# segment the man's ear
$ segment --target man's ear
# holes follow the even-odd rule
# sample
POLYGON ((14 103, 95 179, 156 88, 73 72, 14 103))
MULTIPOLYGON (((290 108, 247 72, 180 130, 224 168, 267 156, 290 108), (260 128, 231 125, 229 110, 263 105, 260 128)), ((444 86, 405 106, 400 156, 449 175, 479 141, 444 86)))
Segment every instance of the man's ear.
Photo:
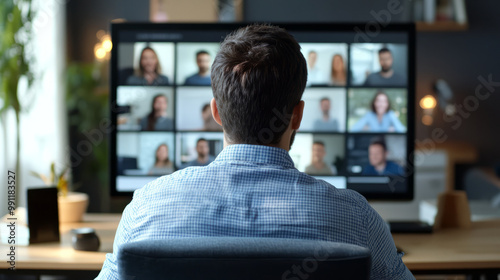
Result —
POLYGON ((303 114, 305 103, 302 99, 298 104, 294 107, 292 116, 291 121, 292 129, 294 130, 298 130, 300 126, 303 115, 303 114))
POLYGON ((216 103, 215 98, 212 98, 210 105, 211 105, 211 109, 212 115, 214 119, 218 124, 222 126, 221 120, 219 114, 216 103))

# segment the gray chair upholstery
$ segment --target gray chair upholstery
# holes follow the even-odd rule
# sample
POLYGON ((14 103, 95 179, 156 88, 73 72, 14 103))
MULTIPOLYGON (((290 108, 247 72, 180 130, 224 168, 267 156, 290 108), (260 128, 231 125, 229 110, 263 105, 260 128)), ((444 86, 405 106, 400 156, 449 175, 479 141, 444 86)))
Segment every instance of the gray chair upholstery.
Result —
POLYGON ((162 240, 151 240, 135 242, 123 245, 118 252, 118 271, 121 279, 127 280, 154 279, 196 280, 196 279, 239 280, 250 279, 254 280, 281 279, 295 280, 336 279, 369 279, 371 265, 370 250, 355 245, 312 240, 269 238, 204 237, 202 238, 181 238, 162 240))

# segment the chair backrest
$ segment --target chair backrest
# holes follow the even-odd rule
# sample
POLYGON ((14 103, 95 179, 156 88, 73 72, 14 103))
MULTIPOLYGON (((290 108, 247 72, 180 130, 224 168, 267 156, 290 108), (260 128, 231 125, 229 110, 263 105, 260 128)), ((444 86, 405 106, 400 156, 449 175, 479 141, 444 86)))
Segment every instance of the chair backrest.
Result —
POLYGON ((128 280, 155 279, 194 280, 200 279, 235 280, 250 279, 254 280, 281 279, 293 280, 338 279, 369 279, 371 264, 370 251, 366 248, 349 244, 312 240, 269 238, 204 237, 203 237, 201 238, 180 238, 172 239, 139 241, 123 245, 118 253, 118 268, 120 279, 128 280))

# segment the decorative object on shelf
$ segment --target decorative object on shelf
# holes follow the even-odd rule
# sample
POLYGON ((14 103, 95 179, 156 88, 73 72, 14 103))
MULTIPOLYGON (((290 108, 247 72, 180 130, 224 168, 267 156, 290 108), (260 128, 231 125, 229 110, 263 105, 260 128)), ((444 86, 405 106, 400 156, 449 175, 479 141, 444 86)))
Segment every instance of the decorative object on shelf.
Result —
POLYGON ((150 21, 158 23, 165 22, 234 22, 243 21, 243 0, 190 0, 178 1, 156 0, 150 0, 150 21), (192 8, 196 6, 196 10, 192 8))
POLYGON ((454 13, 451 0, 438 0, 437 2, 435 20, 438 21, 452 21, 454 17, 454 13))
POLYGON ((55 164, 52 162, 50 169, 50 174, 47 176, 34 172, 30 172, 35 176, 40 178, 48 186, 52 185, 57 186, 58 194, 58 201, 59 223, 64 223, 77 222, 81 221, 84 213, 85 213, 88 206, 88 195, 84 193, 70 192, 68 190, 68 180, 66 179, 67 167, 65 167, 58 175, 55 170, 55 164))
POLYGON ((466 11, 465 0, 453 0, 453 4, 455 19, 456 22, 460 24, 467 24, 467 16, 466 11))
POLYGON ((436 15, 436 0, 423 0, 423 7, 424 5, 423 14, 424 12, 423 17, 424 21, 428 23, 432 23, 435 21, 436 15))
POLYGON ((455 31, 466 30, 468 27, 465 0, 415 0, 413 6, 413 16, 418 31, 455 31))

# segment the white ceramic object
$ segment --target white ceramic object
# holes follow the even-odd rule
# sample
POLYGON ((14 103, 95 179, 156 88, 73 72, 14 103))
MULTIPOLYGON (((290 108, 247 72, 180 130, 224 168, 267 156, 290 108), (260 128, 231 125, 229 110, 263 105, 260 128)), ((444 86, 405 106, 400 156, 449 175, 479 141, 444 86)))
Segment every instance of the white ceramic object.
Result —
POLYGON ((59 219, 59 223, 67 223, 78 222, 82 221, 83 215, 86 211, 88 206, 88 195, 84 193, 71 192, 64 196, 59 196, 58 199, 59 219))

